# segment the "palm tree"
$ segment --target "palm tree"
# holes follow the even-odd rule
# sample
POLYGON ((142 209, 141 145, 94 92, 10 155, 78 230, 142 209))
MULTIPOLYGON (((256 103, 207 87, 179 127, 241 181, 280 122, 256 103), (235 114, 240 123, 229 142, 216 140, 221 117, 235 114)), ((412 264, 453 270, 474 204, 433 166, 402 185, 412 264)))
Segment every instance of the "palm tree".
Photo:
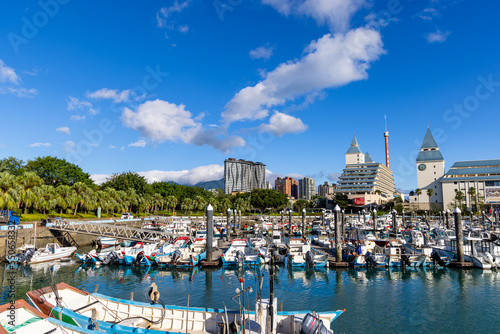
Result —
POLYGON ((430 211, 432 206, 431 205, 432 201, 431 198, 434 194, 434 190, 431 188, 429 188, 426 193, 429 198, 429 209, 430 211))
POLYGON ((189 198, 186 197, 182 202, 181 207, 182 210, 185 210, 185 214, 187 214, 187 211, 191 209, 193 206, 193 199, 189 198))
POLYGON ((154 210, 155 214, 156 214, 160 205, 163 206, 164 200, 160 193, 155 193, 152 199, 153 199, 154 206, 154 210))
POLYGON ((27 208, 33 206, 36 199, 35 192, 34 194, 33 188, 43 185, 43 180, 39 176, 33 172, 27 172, 17 177, 17 181, 22 187, 21 202, 24 207, 24 214, 27 214, 27 208))
POLYGON ((172 213, 178 203, 178 198, 173 195, 169 195, 171 196, 167 196, 166 201, 167 208, 172 208, 171 212, 172 210, 172 213))
POLYGON ((459 202, 459 206, 460 208, 462 207, 462 203, 463 197, 464 195, 462 191, 458 191, 456 194, 455 199, 459 202))
POLYGON ((85 183, 81 182, 76 182, 72 187, 74 191, 75 195, 75 199, 74 203, 75 203, 74 215, 76 215, 78 210, 79 205, 83 205, 85 202, 89 200, 90 194, 89 194, 91 190, 85 183))
POLYGON ((418 187, 415 191, 415 193, 417 197, 417 208, 420 209, 419 202, 419 197, 422 193, 422 190, 419 188, 418 187))
POLYGON ((468 191, 469 193, 469 201, 471 204, 471 211, 475 212, 476 210, 477 212, 477 208, 475 209, 473 209, 472 204, 472 197, 474 197, 475 201, 475 207, 477 207, 477 200, 475 199, 476 189, 473 187, 469 187, 468 191))
POLYGON ((37 195, 37 199, 35 203, 35 209, 42 210, 45 216, 48 210, 49 212, 55 208, 57 204, 57 196, 54 187, 49 185, 45 185, 45 184, 39 187, 39 192, 37 195))
POLYGON ((72 207, 76 202, 77 201, 76 194, 72 188, 70 186, 66 185, 60 185, 56 187, 56 192, 58 196, 56 198, 57 202, 57 206, 59 206, 61 215, 63 214, 63 210, 67 208, 72 207))

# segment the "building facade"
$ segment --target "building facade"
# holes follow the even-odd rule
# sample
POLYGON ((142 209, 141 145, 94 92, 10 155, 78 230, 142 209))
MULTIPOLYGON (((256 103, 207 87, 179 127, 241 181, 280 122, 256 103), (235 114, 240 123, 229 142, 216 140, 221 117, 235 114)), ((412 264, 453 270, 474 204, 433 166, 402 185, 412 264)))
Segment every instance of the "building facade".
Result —
POLYGON ((360 149, 355 134, 354 136, 351 145, 345 155, 346 165, 334 191, 337 194, 346 194, 349 199, 353 200, 353 204, 360 207, 369 206, 376 206, 385 204, 389 201, 393 200, 395 196, 399 196, 399 192, 396 192, 393 174, 389 168, 382 164, 373 161, 369 153, 363 154, 360 149))
POLYGON ((326 198, 330 196, 334 195, 334 190, 336 186, 335 184, 331 184, 327 181, 323 184, 318 186, 318 195, 321 197, 326 198))
POLYGON ((316 191, 315 180, 309 177, 303 177, 305 178, 299 180, 298 182, 299 194, 299 198, 302 199, 311 200, 314 195, 316 195, 316 191))
POLYGON ((445 161, 441 152, 429 128, 428 128, 423 140, 421 147, 416 159, 417 188, 421 190, 421 195, 410 196, 410 202, 417 205, 420 209, 441 208, 443 207, 443 194, 441 184, 441 180, 445 174, 445 161), (433 195, 429 197, 427 191, 432 188, 433 195))
POLYGON ((298 198, 298 183, 297 181, 290 177, 286 177, 282 178, 278 177, 275 182, 275 189, 281 192, 291 198, 298 198))
POLYGON ((266 166, 262 163, 242 160, 238 160, 233 158, 225 159, 224 166, 224 194, 231 194, 241 192, 250 192, 254 189, 258 188, 263 189, 265 188, 265 175, 266 166))
POLYGON ((273 189, 272 183, 270 181, 266 181, 266 189, 271 190, 273 189))
POLYGON ((467 161, 455 162, 450 169, 441 180, 443 200, 446 209, 452 209, 461 204, 465 204, 468 210, 479 211, 479 206, 483 206, 486 212, 496 209, 500 209, 500 160, 483 160, 479 161, 467 161), (457 196, 460 191, 461 195, 457 196))

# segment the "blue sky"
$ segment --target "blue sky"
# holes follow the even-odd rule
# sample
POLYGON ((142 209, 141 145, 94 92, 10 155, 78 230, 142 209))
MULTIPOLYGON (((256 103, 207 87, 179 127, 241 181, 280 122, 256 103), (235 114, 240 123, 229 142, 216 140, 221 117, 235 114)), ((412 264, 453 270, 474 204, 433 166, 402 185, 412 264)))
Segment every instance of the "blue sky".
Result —
POLYGON ((500 30, 497 22, 500 5, 498 1, 320 0, 236 0, 94 1, 44 0, 5 2, 0 13, 0 105, 3 135, 0 141, 0 157, 15 156, 24 160, 47 155, 57 156, 77 164, 100 180, 110 174, 129 170, 143 173, 151 180, 170 180, 189 184, 222 178, 224 159, 232 157, 266 163, 270 180, 278 176, 313 176, 317 183, 334 180, 344 167, 344 156, 355 132, 362 150, 369 151, 375 161, 384 162, 384 114, 390 131, 390 166, 395 175, 397 188, 407 190, 416 188, 415 156, 429 124, 449 167, 456 161, 498 158, 498 134, 500 95, 500 30))

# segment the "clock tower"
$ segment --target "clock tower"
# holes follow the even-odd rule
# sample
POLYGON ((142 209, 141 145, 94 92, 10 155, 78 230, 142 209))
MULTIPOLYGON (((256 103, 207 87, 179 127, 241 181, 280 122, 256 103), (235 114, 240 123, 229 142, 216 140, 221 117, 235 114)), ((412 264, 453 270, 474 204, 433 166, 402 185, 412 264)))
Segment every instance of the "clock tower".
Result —
POLYGON ((429 197, 427 194, 427 189, 433 189, 434 193, 430 200, 430 204, 434 207, 438 206, 439 208, 443 208, 443 198, 441 182, 440 182, 445 173, 445 161, 436 142, 435 141, 429 128, 428 128, 416 159, 417 177, 417 184, 422 192, 418 199, 418 203, 429 203, 429 197))

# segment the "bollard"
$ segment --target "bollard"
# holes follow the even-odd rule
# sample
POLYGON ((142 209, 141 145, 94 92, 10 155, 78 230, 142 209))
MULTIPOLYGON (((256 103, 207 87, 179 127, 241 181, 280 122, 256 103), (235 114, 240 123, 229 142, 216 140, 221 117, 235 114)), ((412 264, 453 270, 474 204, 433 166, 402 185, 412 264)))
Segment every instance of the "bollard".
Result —
POLYGON ((451 229, 450 216, 450 211, 448 208, 446 211, 446 217, 445 215, 446 221, 446 227, 447 229, 451 229))
POLYGON ((230 237, 232 232, 231 223, 230 225, 231 217, 231 210, 232 209, 228 208, 227 213, 227 240, 230 240, 230 237))
POLYGON ((307 209, 303 208, 302 213, 302 236, 305 237, 306 233, 306 210, 307 209))
POLYGON ((341 239, 345 234, 345 211, 346 210, 342 209, 341 214, 341 239))
POLYGON ((394 233, 398 234, 397 233, 397 228, 398 226, 397 221, 397 217, 396 213, 397 214, 396 210, 393 209, 392 213, 393 225, 393 229, 394 233))
POLYGON ((377 212, 375 208, 373 210, 373 233, 376 238, 377 236, 377 212))
POLYGON ((289 231, 292 232, 292 211, 291 209, 288 211, 289 215, 289 231))
POLYGON ((340 237, 340 231, 339 220, 340 208, 337 204, 334 209, 335 229, 335 254, 336 262, 341 262, 342 258, 341 248, 340 237))
MULTIPOLYGON (((207 222, 207 245, 206 243, 207 252, 206 256, 207 262, 211 262, 213 259, 213 208, 210 203, 206 208, 207 222)), ((221 232, 222 234, 222 230, 221 228, 221 232)))
POLYGON ((463 238, 463 234, 461 216, 461 211, 458 207, 454 210, 455 230, 456 238, 457 258, 457 262, 462 263, 464 262, 463 238))

